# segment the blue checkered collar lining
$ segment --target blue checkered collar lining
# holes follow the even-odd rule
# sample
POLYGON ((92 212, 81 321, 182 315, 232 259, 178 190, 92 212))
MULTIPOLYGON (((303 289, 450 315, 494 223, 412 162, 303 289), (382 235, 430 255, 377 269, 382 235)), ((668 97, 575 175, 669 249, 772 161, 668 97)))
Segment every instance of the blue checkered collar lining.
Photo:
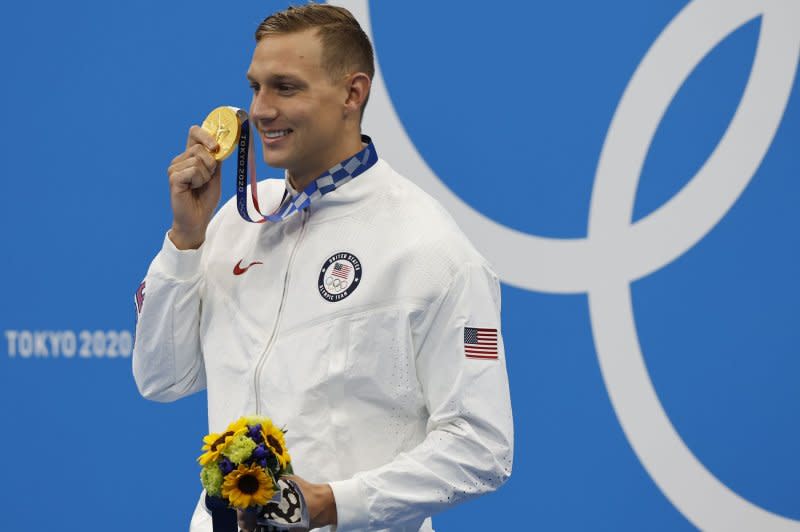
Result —
POLYGON ((286 180, 286 190, 280 206, 276 212, 264 218, 273 221, 281 221, 300 211, 304 210, 324 195, 333 191, 347 183, 374 165, 378 161, 378 156, 371 138, 366 135, 361 135, 361 139, 365 146, 361 151, 330 168, 308 185, 303 191, 298 193, 291 185, 287 175, 286 180))

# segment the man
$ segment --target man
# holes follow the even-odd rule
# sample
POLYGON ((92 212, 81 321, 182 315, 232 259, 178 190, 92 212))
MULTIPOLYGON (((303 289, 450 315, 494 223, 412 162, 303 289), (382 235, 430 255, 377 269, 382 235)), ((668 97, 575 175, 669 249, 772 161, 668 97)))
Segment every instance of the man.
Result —
MULTIPOLYGON (((468 498, 497 489, 511 473, 513 428, 499 316, 500 292, 497 277, 437 203, 376 156, 377 147, 359 132, 374 70, 371 44, 351 14, 342 8, 314 4, 277 13, 264 20, 256 32, 256 45, 247 75, 253 89, 249 119, 260 135, 266 163, 286 169, 286 181, 267 180, 257 185, 261 198, 271 198, 270 211, 304 191, 321 190, 305 208, 277 223, 249 224, 242 221, 232 200, 212 216, 220 198, 220 166, 211 155, 218 147, 213 136, 193 125, 185 149, 168 168, 174 222, 149 270, 141 293, 133 367, 138 389, 147 398, 169 402, 207 387, 210 431, 218 431, 241 415, 267 415, 286 430, 298 485, 308 505, 312 528, 336 525, 339 530, 432 530, 429 516, 468 498)), ((212 530, 202 497, 192 522, 192 530, 212 530)))

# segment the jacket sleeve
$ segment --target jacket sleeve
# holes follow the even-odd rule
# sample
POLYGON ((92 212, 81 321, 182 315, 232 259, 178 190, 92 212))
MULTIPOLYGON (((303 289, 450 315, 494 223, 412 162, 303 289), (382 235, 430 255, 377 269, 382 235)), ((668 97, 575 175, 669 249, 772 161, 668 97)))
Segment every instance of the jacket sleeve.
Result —
POLYGON ((136 295, 137 321, 132 363, 134 378, 140 392, 145 398, 163 402, 173 401, 206 388, 206 380, 199 335, 201 304, 200 292, 202 280, 201 269, 202 247, 197 250, 178 250, 166 236, 162 248, 151 264, 145 279, 136 295))
POLYGON ((426 437, 419 445, 380 468, 358 473, 351 479, 330 483, 337 503, 338 532, 388 528, 406 521, 419 521, 458 503, 497 489, 510 476, 513 457, 513 425, 505 357, 500 326, 500 290, 497 276, 484 265, 466 265, 450 286, 431 308, 432 316, 423 328, 424 336, 417 351, 417 371, 429 414, 426 437), (470 341, 478 328, 488 332, 489 344, 475 357, 468 357, 465 345, 465 327, 470 341), (497 331, 496 358, 492 358, 492 329, 497 331))

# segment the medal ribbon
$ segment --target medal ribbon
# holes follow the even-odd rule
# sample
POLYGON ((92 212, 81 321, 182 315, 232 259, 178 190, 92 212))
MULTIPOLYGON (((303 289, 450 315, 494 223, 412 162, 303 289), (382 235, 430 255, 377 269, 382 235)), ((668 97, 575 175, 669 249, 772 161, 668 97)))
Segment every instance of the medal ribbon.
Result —
POLYGON ((370 138, 365 135, 361 136, 362 142, 367 144, 361 151, 330 168, 308 185, 304 190, 287 201, 288 189, 284 194, 280 204, 274 212, 266 215, 262 213, 259 205, 255 164, 255 152, 250 131, 249 119, 242 122, 238 148, 237 183, 237 208, 240 215, 244 220, 254 223, 263 223, 267 221, 279 222, 306 208, 320 197, 337 189, 373 166, 378 160, 377 152, 370 138), (251 220, 247 208, 247 196, 246 192, 248 171, 250 175, 250 186, 254 207, 263 218, 257 220, 251 220))

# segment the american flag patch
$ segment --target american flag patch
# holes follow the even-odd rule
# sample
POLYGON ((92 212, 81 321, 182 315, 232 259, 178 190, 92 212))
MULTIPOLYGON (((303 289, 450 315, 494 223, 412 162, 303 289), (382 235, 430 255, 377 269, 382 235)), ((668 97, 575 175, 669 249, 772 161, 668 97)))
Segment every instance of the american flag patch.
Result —
POLYGON ((498 334, 497 329, 491 328, 480 328, 464 327, 464 350, 467 358, 494 359, 498 359, 498 334))
POLYGON ((347 279, 352 269, 352 268, 349 264, 338 262, 332 267, 331 274, 340 278, 347 279))

